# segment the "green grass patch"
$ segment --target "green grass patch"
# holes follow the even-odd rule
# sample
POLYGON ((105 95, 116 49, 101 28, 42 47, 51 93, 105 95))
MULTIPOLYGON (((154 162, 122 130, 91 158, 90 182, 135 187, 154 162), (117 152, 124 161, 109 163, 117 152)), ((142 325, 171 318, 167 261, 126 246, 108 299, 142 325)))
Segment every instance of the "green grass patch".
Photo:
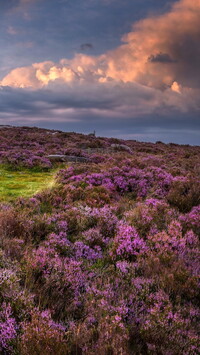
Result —
POLYGON ((14 200, 18 197, 30 197, 42 190, 49 188, 53 186, 55 182, 55 175, 59 169, 54 169, 47 171, 39 171, 30 169, 10 170, 5 167, 0 165, 0 201, 10 201, 14 200))

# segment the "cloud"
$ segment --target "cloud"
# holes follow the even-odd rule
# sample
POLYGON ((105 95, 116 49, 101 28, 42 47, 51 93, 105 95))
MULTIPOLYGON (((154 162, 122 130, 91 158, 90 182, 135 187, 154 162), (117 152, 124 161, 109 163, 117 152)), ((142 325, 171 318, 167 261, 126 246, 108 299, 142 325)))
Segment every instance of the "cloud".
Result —
POLYGON ((49 61, 39 63, 35 63, 30 66, 18 68, 14 69, 0 81, 0 86, 7 86, 25 88, 30 87, 35 88, 39 88, 44 87, 50 83, 58 80, 65 83, 72 83, 78 81, 86 81, 84 82, 98 81, 102 74, 102 71, 99 69, 95 58, 85 55, 79 54, 73 58, 73 60, 62 59, 59 63, 56 63, 49 61))
POLYGON ((177 63, 177 61, 170 57, 170 55, 166 53, 159 53, 155 55, 151 55, 148 59, 149 62, 154 63, 177 63))
POLYGON ((14 27, 10 26, 7 28, 7 33, 13 36, 17 35, 18 33, 18 32, 14 27))
POLYGON ((52 128, 63 129, 69 131, 89 132, 95 128, 99 135, 116 136, 127 137, 127 133, 131 135, 130 139, 154 140, 173 141, 176 132, 179 138, 179 142, 197 144, 200 127, 199 116, 195 109, 191 97, 190 108, 186 102, 184 94, 180 95, 174 92, 169 89, 164 92, 135 83, 107 83, 100 85, 96 83, 88 84, 77 82, 72 86, 54 81, 45 88, 35 90, 5 87, 0 88, 0 124, 25 125, 33 125, 52 128))
POLYGON ((85 44, 81 44, 80 48, 82 51, 89 50, 93 49, 94 48, 92 44, 90 43, 83 43, 85 44))
MULTIPOLYGON (((83 53, 76 54, 73 59, 62 59, 57 63, 50 61, 35 63, 29 66, 14 69, 0 81, 0 104, 1 110, 0 119, 14 120, 19 121, 24 119, 29 122, 52 121, 56 118, 58 122, 80 122, 80 128, 83 122, 92 122, 96 125, 115 121, 116 127, 135 125, 142 128, 152 126, 152 128, 161 127, 166 130, 169 124, 176 129, 191 126, 194 132, 199 127, 198 118, 200 107, 199 99, 200 95, 200 49, 199 45, 200 31, 200 0, 180 0, 173 5, 170 11, 162 15, 147 18, 134 24, 131 32, 123 36, 123 44, 117 48, 98 56, 90 56, 83 53)), ((90 43, 84 43, 81 50, 89 49, 90 43)))
POLYGON ((181 86, 175 81, 174 81, 171 87, 171 90, 180 94, 181 94, 181 86))
MULTIPOLYGON (((81 54, 77 55, 71 60, 62 60, 59 64, 54 63, 52 68, 42 70, 38 75, 37 64, 29 67, 31 78, 33 75, 33 69, 34 67, 35 77, 32 84, 41 86, 59 78, 67 82, 79 79, 85 80, 93 78, 102 82, 113 80, 127 82, 136 82, 146 86, 161 89, 170 88, 175 81, 183 87, 196 88, 200 87, 200 49, 199 45, 200 31, 200 0, 180 0, 173 5, 170 11, 162 15, 147 18, 137 22, 133 26, 133 30, 122 38, 124 44, 115 49, 96 57, 88 56, 81 54)), ((14 86, 31 86, 31 81, 27 81, 27 68, 24 68, 25 74, 24 82, 20 82, 16 80, 18 76, 17 71, 20 70, 21 80, 23 81, 22 68, 18 68, 6 76, 2 81, 1 85, 11 85, 15 82, 14 86)), ((82 50, 89 49, 92 45, 89 43, 82 44, 82 50)))
POLYGON ((199 87, 200 69, 199 63, 200 59, 200 49, 199 45, 200 31, 200 0, 181 0, 173 5, 169 12, 159 16, 149 17, 134 24, 132 31, 123 37, 124 44, 115 50, 108 53, 107 58, 108 67, 107 71, 107 75, 125 81, 136 81, 148 86, 162 88, 171 86, 174 81, 178 81, 181 85, 191 87, 199 87), (157 61, 157 65, 153 62, 148 60, 149 58, 158 58, 159 53, 165 54, 174 61, 173 65, 170 61, 163 63, 163 60, 157 61))
MULTIPOLYGON (((94 82, 86 82, 78 80, 71 85, 71 82, 67 85, 60 80, 51 81, 46 87, 34 89, 30 88, 25 90, 24 88, 1 87, 0 94, 0 104, 1 110, 0 117, 4 118, 4 114, 10 112, 19 118, 23 115, 26 119, 31 115, 37 118, 46 117, 49 119, 53 116, 57 120, 72 117, 81 117, 86 114, 101 118, 124 119, 134 119, 145 116, 154 115, 166 116, 172 112, 178 112, 184 114, 198 109, 196 103, 199 92, 196 93, 196 98, 194 98, 194 93, 191 94, 182 90, 182 95, 178 94, 176 90, 169 89, 163 92, 153 88, 149 88, 137 83, 117 83, 114 81, 102 83, 94 82)), ((27 82, 31 78, 27 76, 27 82)), ((46 62, 46 66, 51 65, 46 62)))
MULTIPOLYGON (((13 16, 19 15, 23 17, 25 19, 29 21, 31 20, 31 11, 29 11, 31 6, 43 0, 0 0, 0 16, 8 15, 15 15, 13 16)), ((9 27, 7 32, 11 35, 15 35, 14 31, 12 31, 12 25, 9 30, 9 27)))

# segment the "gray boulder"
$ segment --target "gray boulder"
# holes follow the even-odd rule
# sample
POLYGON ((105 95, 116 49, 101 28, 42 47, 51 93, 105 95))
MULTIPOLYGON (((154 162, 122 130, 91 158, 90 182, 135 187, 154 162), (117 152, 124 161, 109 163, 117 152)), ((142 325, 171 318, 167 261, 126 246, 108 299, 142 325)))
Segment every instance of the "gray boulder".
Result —
POLYGON ((133 152, 129 146, 122 144, 113 144, 112 143, 111 148, 115 150, 120 150, 129 152, 131 155, 133 152))
POLYGON ((83 163, 90 162, 90 159, 86 158, 87 157, 72 156, 68 155, 52 154, 53 155, 48 155, 47 157, 50 161, 55 162, 68 162, 83 163))

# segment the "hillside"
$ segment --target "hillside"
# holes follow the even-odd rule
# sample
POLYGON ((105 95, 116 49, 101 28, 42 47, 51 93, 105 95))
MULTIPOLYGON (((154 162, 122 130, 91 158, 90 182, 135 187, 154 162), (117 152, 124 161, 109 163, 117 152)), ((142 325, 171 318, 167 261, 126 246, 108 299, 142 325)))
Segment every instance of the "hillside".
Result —
POLYGON ((0 126, 0 342, 1 354, 32 355, 66 354, 75 355, 120 355, 145 354, 182 355, 199 353, 199 279, 200 265, 199 261, 200 209, 200 146, 140 142, 36 128, 0 126))

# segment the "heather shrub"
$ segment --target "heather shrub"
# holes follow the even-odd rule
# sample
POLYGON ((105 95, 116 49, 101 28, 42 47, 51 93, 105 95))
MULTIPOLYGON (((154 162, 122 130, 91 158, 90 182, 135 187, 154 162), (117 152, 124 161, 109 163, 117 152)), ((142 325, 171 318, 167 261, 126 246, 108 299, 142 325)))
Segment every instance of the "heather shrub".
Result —
POLYGON ((181 313, 181 310, 174 310, 171 304, 167 295, 160 291, 152 296, 152 303, 148 311, 148 314, 141 328, 141 333, 147 344, 148 352, 151 354, 155 354, 159 353, 166 354, 197 354, 199 350, 198 340, 198 336, 195 328, 196 322, 191 319, 187 321, 181 313))
POLYGON ((107 187, 99 186, 98 187, 94 187, 91 189, 86 190, 86 194, 85 201, 88 206, 93 207, 102 207, 105 205, 110 203, 110 195, 106 188, 107 187))
POLYGON ((51 164, 59 170, 55 175, 55 184, 29 198, 23 196, 9 203, 0 203, 0 353, 7 355, 52 354, 102 355, 161 354, 166 355, 199 354, 198 322, 200 257, 199 181, 199 147, 146 143, 105 138, 97 138, 73 133, 18 127, 0 130, 0 163, 8 159, 13 169, 24 166, 32 166, 26 172, 39 169, 42 175, 42 164, 49 154, 64 154, 87 157, 87 164, 58 162, 51 164), (114 142, 128 146, 134 154, 127 151, 114 152, 108 149, 114 142), (93 148, 85 151, 96 144, 101 148, 96 156, 93 148))
MULTIPOLYGON (((152 251, 148 255, 145 261, 142 261, 145 273, 149 277, 154 277, 158 285, 166 291, 174 300, 177 296, 193 300, 197 298, 199 293, 198 288, 198 280, 197 276, 200 265, 198 261, 198 252, 196 252, 195 244, 191 245, 189 241, 192 236, 190 235, 183 237, 181 227, 177 222, 172 222, 167 233, 163 232, 152 235, 148 237, 148 245, 152 251)), ((193 236, 193 243, 195 240, 195 236, 193 236)))
POLYGON ((200 204, 199 206, 193 207, 191 211, 190 212, 186 214, 180 215, 179 219, 181 222, 184 231, 192 230, 198 235, 200 235, 200 204))
POLYGON ((10 239, 11 238, 5 238, 3 242, 4 251, 6 256, 14 260, 16 259, 16 260, 20 261, 23 257, 24 252, 25 248, 24 241, 23 239, 14 238, 10 239))
POLYGON ((112 355, 122 354, 124 355, 129 354, 128 349, 128 332, 125 327, 122 321, 120 316, 116 315, 111 317, 107 316, 102 316, 98 323, 93 316, 85 318, 87 319, 79 326, 75 323, 71 323, 68 333, 69 341, 72 355, 74 353, 81 354, 85 354, 91 355, 95 353, 100 354, 107 354, 105 355, 114 354, 112 355))
POLYGON ((25 355, 30 354, 35 355, 42 354, 46 355, 53 354, 51 355, 57 354, 59 355, 68 354, 68 348, 65 335, 65 327, 60 324, 56 323, 52 320, 50 312, 47 311, 40 312, 36 310, 32 312, 30 321, 27 321, 22 324, 22 333, 21 337, 19 341, 19 348, 20 354, 25 355))
POLYGON ((198 287, 198 278, 190 273, 185 266, 183 262, 177 260, 177 259, 173 254, 168 252, 168 253, 158 255, 154 254, 150 255, 146 261, 146 265, 143 264, 144 271, 147 277, 154 279, 158 287, 161 288, 170 295, 171 299, 174 303, 180 298, 188 300, 193 301, 197 300, 199 294, 198 287))
POLYGON ((37 201, 38 199, 40 203, 39 208, 40 206, 40 213, 43 214, 45 213, 50 214, 53 212, 54 208, 58 208, 63 202, 64 197, 63 190, 64 189, 61 189, 59 185, 54 185, 51 189, 47 189, 41 192, 36 195, 37 201), (60 196, 63 195, 62 197, 60 196))
POLYGON ((15 271, 11 269, 2 268, 0 271, 0 298, 2 301, 8 298, 10 300, 12 297, 17 295, 19 291, 19 284, 18 282, 19 280, 15 271))
POLYGON ((53 216, 51 218, 50 215, 45 213, 43 214, 36 215, 31 218, 30 217, 29 237, 30 240, 30 237, 33 242, 34 240, 34 244, 37 244, 41 242, 46 239, 46 238, 51 232, 56 231, 55 221, 56 222, 57 222, 57 218, 53 216))
POLYGON ((113 237, 117 228, 118 223, 118 219, 115 215, 114 213, 114 209, 112 210, 109 206, 105 206, 102 208, 96 208, 92 209, 90 215, 96 223, 97 226, 104 237, 113 237))
POLYGON ((92 164, 93 163, 98 164, 103 162, 107 159, 105 157, 98 154, 93 154, 91 157, 92 164))
POLYGON ((17 324, 15 319, 12 315, 12 310, 10 304, 3 303, 0 307, 0 350, 2 354, 14 354, 15 352, 14 348, 16 344, 17 330, 17 324))
POLYGON ((97 228, 91 228, 84 232, 83 233, 83 239, 87 245, 91 246, 89 247, 99 246, 102 248, 106 247, 108 244, 110 239, 109 237, 105 237, 103 236, 99 227, 95 227, 97 228))
POLYGON ((139 202, 136 204, 134 209, 129 209, 129 211, 125 214, 127 222, 134 226, 137 230, 141 236, 145 237, 149 233, 151 234, 163 230, 167 229, 167 226, 170 222, 176 215, 175 211, 171 210, 168 204, 162 200, 159 200, 151 198, 146 200, 145 202, 139 202))
POLYGON ((84 259, 88 260, 92 262, 102 258, 102 251, 100 246, 96 245, 92 247, 92 248, 85 244, 81 241, 76 241, 74 244, 75 255, 75 259, 78 260, 84 260, 84 259))
POLYGON ((173 183, 171 188, 167 196, 167 199, 169 203, 173 206, 178 208, 180 212, 185 213, 189 212, 192 208, 192 207, 196 206, 200 204, 200 183, 198 180, 192 179, 188 179, 190 180, 184 182, 180 181, 176 181, 173 183))
POLYGON ((200 273, 200 243, 198 235, 194 234, 195 233, 191 230, 185 234, 185 246, 180 252, 179 256, 186 266, 191 273, 193 275, 198 277, 200 273))
MULTIPOLYGON (((32 255, 27 255, 26 261, 27 279, 27 283, 36 296, 40 305, 46 308, 54 309, 55 317, 64 319, 69 316, 70 312, 78 315, 82 309, 83 299, 87 274, 84 273, 82 269, 82 261, 76 261, 69 257, 60 256, 52 244, 46 246, 42 246, 37 249, 33 250, 32 255)), ((69 242, 66 242, 66 248, 70 248, 69 242)))
POLYGON ((3 243, 5 238, 15 238, 19 237, 23 234, 24 230, 24 227, 21 221, 21 219, 20 217, 14 209, 10 208, 9 208, 6 210, 0 211, 0 243, 3 243))
POLYGON ((128 224, 120 223, 119 227, 113 242, 113 247, 110 254, 112 258, 119 258, 126 259, 131 261, 136 259, 137 255, 144 255, 147 250, 147 248, 146 244, 144 240, 140 238, 135 228, 127 225, 128 224))
MULTIPOLYGON (((98 354, 103 353, 108 355, 111 354, 115 355, 120 354, 124 355, 128 354, 128 332, 126 328, 121 319, 120 315, 111 316, 107 315, 109 316, 102 317, 98 325, 98 340, 93 348, 98 354)), ((88 350, 90 354, 93 354, 89 346, 85 353, 86 354, 88 350)))
POLYGON ((12 310, 15 316, 18 320, 22 320, 25 318, 29 311, 33 306, 33 296, 28 292, 30 291, 25 290, 20 283, 21 280, 16 270, 5 268, 5 265, 0 271, 0 305, 4 302, 8 303, 12 306, 12 310))
POLYGON ((72 234, 72 236, 78 233, 80 228, 80 225, 79 220, 80 222, 79 213, 78 215, 77 210, 69 209, 65 214, 65 219, 67 223, 68 229, 68 233, 71 237, 72 234))

